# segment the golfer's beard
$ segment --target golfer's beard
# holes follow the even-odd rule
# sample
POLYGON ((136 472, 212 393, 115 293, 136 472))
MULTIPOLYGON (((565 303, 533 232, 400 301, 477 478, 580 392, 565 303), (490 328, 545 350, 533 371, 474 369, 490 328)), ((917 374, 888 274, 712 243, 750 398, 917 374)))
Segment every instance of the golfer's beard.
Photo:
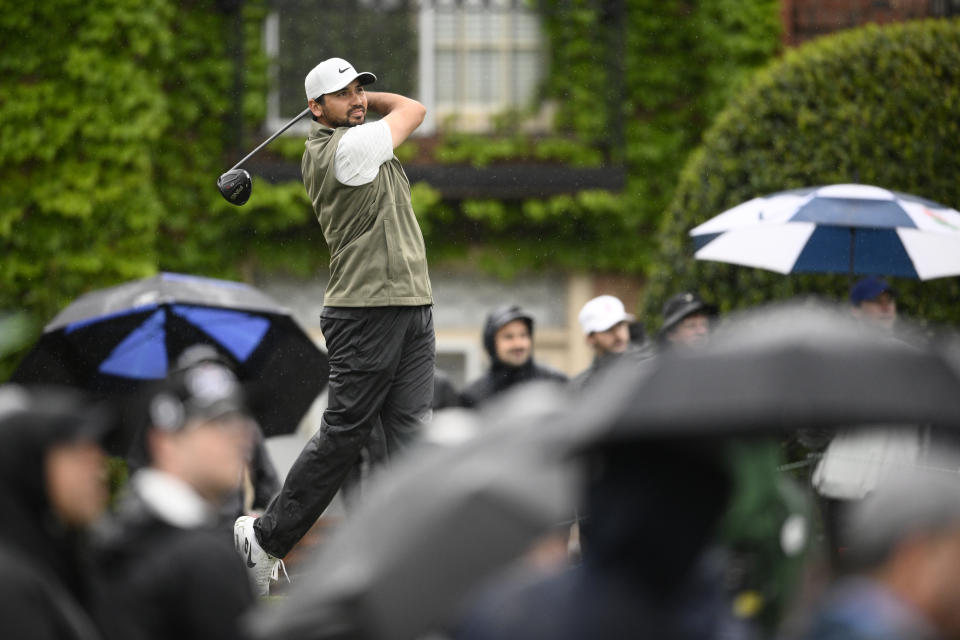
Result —
POLYGON ((334 128, 339 127, 350 127, 359 125, 364 124, 365 120, 365 111, 361 112, 359 121, 350 121, 349 113, 346 119, 338 121, 332 121, 331 123, 334 128))

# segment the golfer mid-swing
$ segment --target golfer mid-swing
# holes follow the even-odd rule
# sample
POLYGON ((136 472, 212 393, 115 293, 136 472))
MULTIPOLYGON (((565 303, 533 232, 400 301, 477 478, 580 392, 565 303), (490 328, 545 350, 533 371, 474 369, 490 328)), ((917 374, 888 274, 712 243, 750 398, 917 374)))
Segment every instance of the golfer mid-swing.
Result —
POLYGON ((392 151, 422 123, 426 110, 419 102, 396 94, 365 91, 376 79, 372 73, 358 73, 348 61, 333 57, 317 65, 305 78, 306 95, 314 120, 302 160, 303 180, 330 252, 330 276, 320 320, 330 362, 328 404, 318 430, 295 461, 281 490, 259 518, 244 516, 235 521, 235 542, 250 568, 259 593, 267 594, 271 572, 275 578, 277 565, 320 516, 359 461, 364 448, 374 463, 381 463, 409 440, 429 417, 433 390, 435 339, 432 317, 432 295, 422 235, 413 210, 408 179, 392 151), (382 116, 379 121, 364 124, 368 108, 382 116))

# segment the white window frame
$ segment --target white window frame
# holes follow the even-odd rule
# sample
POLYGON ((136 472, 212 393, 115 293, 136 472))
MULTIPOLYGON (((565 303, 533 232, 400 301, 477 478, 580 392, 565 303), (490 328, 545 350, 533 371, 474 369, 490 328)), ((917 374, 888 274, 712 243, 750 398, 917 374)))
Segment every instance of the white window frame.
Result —
MULTIPOLYGON (((489 130, 490 118, 514 105, 512 77, 509 64, 499 64, 499 83, 505 96, 499 104, 469 103, 463 96, 462 86, 458 90, 458 96, 452 104, 438 104, 437 96, 436 59, 437 50, 436 29, 437 7, 456 7, 458 28, 462 32, 471 9, 490 7, 505 9, 507 18, 504 32, 512 35, 516 18, 518 0, 419 0, 417 21, 418 31, 418 89, 414 97, 425 105, 427 113, 424 121, 413 136, 431 136, 437 131, 438 124, 450 116, 456 116, 460 128, 466 130, 489 130)), ((542 34, 538 40, 518 44, 509 34, 493 43, 489 41, 458 41, 455 45, 458 55, 458 77, 465 77, 466 53, 472 50, 493 50, 506 57, 519 50, 540 52, 543 65, 544 40, 542 34)), ((264 48, 269 61, 268 73, 271 78, 276 77, 276 60, 280 53, 279 16, 275 10, 267 15, 263 25, 264 48)), ((285 125, 294 114, 280 114, 279 91, 272 87, 268 90, 265 131, 275 131, 285 125)), ((310 118, 305 118, 286 130, 285 135, 307 136, 310 129, 310 118)), ((534 128, 549 127, 544 122, 534 128)))
MULTIPOLYGON (((279 16, 276 11, 271 11, 267 16, 263 25, 263 39, 265 52, 268 58, 268 78, 277 78, 277 66, 275 62, 280 53, 279 16)), ((267 103, 265 129, 271 132, 278 130, 297 114, 291 114, 285 117, 280 111, 280 94, 271 82, 267 95, 267 103)), ((285 131, 283 135, 304 137, 309 134, 311 121, 310 117, 305 117, 285 131)), ((304 100, 304 109, 308 105, 304 100)))
POLYGON ((458 94, 452 103, 440 104, 437 97, 436 60, 439 47, 455 51, 457 55, 457 77, 466 77, 467 54, 472 51, 492 51, 503 57, 508 57, 518 51, 531 51, 540 54, 543 59, 544 40, 542 34, 535 40, 518 42, 512 37, 520 9, 516 0, 421 0, 419 18, 420 89, 428 112, 427 119, 420 129, 433 133, 438 124, 451 115, 457 118, 459 128, 467 130, 488 130, 491 117, 514 106, 523 108, 515 99, 510 65, 501 63, 496 67, 500 75, 497 81, 503 93, 502 99, 496 104, 472 102, 467 101, 462 86, 458 86, 458 94), (470 40, 466 38, 455 38, 452 43, 438 43, 436 37, 437 6, 444 8, 456 8, 456 32, 464 34, 471 10, 490 8, 503 10, 505 21, 502 31, 504 35, 496 40, 470 40))

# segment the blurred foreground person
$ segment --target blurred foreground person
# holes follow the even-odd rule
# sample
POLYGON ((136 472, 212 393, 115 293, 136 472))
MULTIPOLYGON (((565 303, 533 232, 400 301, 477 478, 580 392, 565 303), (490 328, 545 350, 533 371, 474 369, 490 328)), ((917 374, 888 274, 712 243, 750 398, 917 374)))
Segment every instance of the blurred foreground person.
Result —
POLYGON ((716 315, 716 307, 703 301, 698 294, 691 292, 682 292, 672 296, 665 302, 662 310, 663 322, 658 333, 658 338, 661 348, 684 347, 699 347, 705 344, 710 334, 712 318, 716 315))
POLYGON ((458 640, 557 640, 593 638, 641 638, 674 639, 745 638, 746 631, 732 617, 730 599, 723 581, 725 563, 711 542, 730 495, 732 477, 717 447, 651 441, 605 446, 589 454, 585 503, 589 526, 582 542, 583 562, 578 566, 545 572, 523 571, 487 588, 472 602, 455 635, 458 640))
POLYGON ((461 402, 464 407, 476 407, 496 395, 516 385, 536 380, 551 380, 557 382, 567 382, 566 375, 551 367, 536 362, 533 355, 533 340, 534 318, 515 304, 494 308, 486 317, 483 333, 483 344, 491 360, 488 372, 468 385, 461 393, 461 402))
POLYGON ((850 572, 827 592, 806 633, 804 640, 929 640, 960 637, 960 485, 955 460, 951 469, 933 470, 916 468, 888 474, 872 494, 852 505, 843 523, 844 541, 848 548, 847 561, 850 572))
MULTIPOLYGON (((266 446, 264 435, 259 425, 254 424, 253 445, 250 458, 244 473, 244 478, 249 481, 251 491, 249 498, 245 480, 232 494, 222 501, 220 510, 223 523, 232 531, 236 519, 245 514, 248 503, 251 510, 256 513, 262 512, 279 490, 281 485, 277 472, 266 446)), ((207 344, 196 344, 184 350, 176 361, 176 370, 186 369, 204 362, 212 363, 229 368, 235 373, 228 361, 213 347, 207 344)))
MULTIPOLYGON (((851 502, 862 498, 873 489, 882 473, 903 464, 913 464, 925 455, 931 441, 931 435, 928 428, 918 425, 909 427, 846 430, 802 429, 797 434, 799 443, 820 459, 810 480, 819 499, 827 545, 828 558, 831 570, 835 572, 844 570, 843 544, 839 541, 841 523, 851 502)), ((849 295, 851 315, 856 318, 864 331, 878 331, 885 337, 920 346, 917 333, 904 332, 898 335, 896 330, 897 318, 896 291, 886 281, 875 276, 859 279, 851 288, 849 295)))
POLYGON ((104 510, 108 496, 105 478, 105 454, 98 443, 113 423, 92 408, 84 406, 79 397, 65 391, 31 390, 12 385, 0 386, 0 510, 3 514, 3 524, 0 528, 0 566, 4 572, 0 581, 0 636, 5 638, 58 639, 90 639, 102 637, 93 620, 96 616, 96 599, 86 569, 83 532, 104 510))
POLYGON ((229 537, 217 522, 221 503, 236 492, 250 451, 255 427, 245 405, 241 388, 230 370, 213 362, 203 362, 176 372, 146 394, 144 406, 147 424, 141 441, 148 464, 134 474, 115 515, 98 530, 97 557, 106 596, 119 614, 110 636, 117 638, 195 639, 238 638, 238 617, 252 605, 255 597, 242 560, 237 554, 229 537))

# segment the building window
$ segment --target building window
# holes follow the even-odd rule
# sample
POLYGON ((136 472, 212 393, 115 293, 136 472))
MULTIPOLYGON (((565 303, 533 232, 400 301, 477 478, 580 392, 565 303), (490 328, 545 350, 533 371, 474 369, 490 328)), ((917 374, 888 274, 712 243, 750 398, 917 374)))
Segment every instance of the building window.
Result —
MULTIPOLYGON (((265 23, 264 43, 271 65, 269 76, 272 83, 268 103, 267 129, 276 130, 307 107, 303 81, 306 74, 317 64, 328 57, 341 57, 351 62, 358 71, 370 71, 377 75, 376 90, 393 92, 405 95, 416 95, 418 66, 416 4, 414 0, 324 0, 320 3, 309 0, 272 0, 270 14, 265 23)), ((309 129, 309 120, 305 119, 290 131, 301 135, 309 129)))
MULTIPOLYGON (((265 24, 264 42, 271 62, 267 130, 277 129, 304 109, 303 77, 316 63, 333 56, 348 59, 358 71, 370 70, 379 77, 374 89, 416 97, 428 107, 427 119, 417 133, 429 134, 445 122, 465 130, 487 130, 492 116, 513 109, 526 109, 535 99, 545 64, 539 17, 526 0, 325 0, 322 4, 305 0, 272 0, 271 13, 265 24)), ((310 126, 306 119, 289 131, 302 135, 310 126)))
POLYGON ((930 0, 931 11, 931 15, 938 17, 947 17, 960 15, 960 0, 930 0))
POLYGON ((490 116, 512 109, 522 109, 530 106, 535 98, 544 67, 542 40, 538 15, 523 0, 488 0, 484 1, 424 0, 420 6, 421 87, 433 89, 426 97, 430 101, 434 118, 427 127, 452 119, 455 126, 465 129, 484 129, 489 127, 490 116))

